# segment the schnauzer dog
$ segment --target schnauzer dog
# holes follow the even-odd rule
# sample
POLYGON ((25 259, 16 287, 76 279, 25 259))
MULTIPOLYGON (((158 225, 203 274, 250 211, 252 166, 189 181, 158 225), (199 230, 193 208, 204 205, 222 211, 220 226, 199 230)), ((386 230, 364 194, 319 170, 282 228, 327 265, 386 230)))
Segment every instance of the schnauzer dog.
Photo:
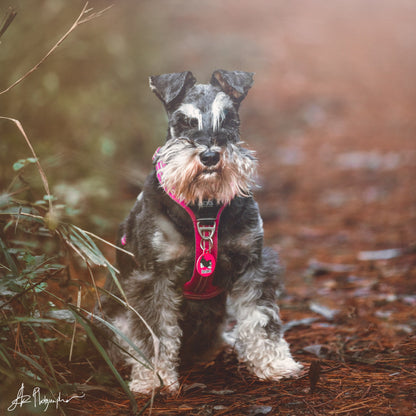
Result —
MULTIPOLYGON (((108 318, 150 358, 156 371, 146 367, 129 357, 132 367, 130 388, 134 392, 149 393, 159 385, 158 374, 169 393, 179 390, 178 369, 182 361, 206 359, 223 344, 223 333, 226 317, 231 314, 236 322, 233 332, 234 346, 239 358, 260 379, 274 380, 297 375, 302 366, 293 360, 282 332, 282 326, 276 301, 281 271, 276 253, 263 246, 263 226, 258 207, 252 196, 257 162, 252 152, 242 147, 239 132, 239 106, 253 83, 253 73, 218 70, 213 73, 210 84, 197 84, 191 72, 174 73, 150 77, 150 87, 165 106, 169 122, 166 144, 157 150, 153 158, 154 169, 147 178, 143 188, 130 214, 120 228, 120 246, 134 254, 134 258, 121 251, 117 252, 117 264, 120 271, 120 281, 130 304, 150 326, 160 341, 159 355, 155 358, 151 335, 137 314, 105 301, 103 309, 108 318)), ((134 350, 125 345, 132 355, 134 350)))

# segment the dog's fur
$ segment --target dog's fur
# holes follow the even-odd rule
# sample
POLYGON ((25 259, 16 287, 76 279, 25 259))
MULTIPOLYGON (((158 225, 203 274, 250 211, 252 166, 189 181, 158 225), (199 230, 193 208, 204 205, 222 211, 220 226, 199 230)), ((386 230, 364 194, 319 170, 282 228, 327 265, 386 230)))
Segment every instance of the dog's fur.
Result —
MULTIPOLYGON (((263 227, 257 204, 251 196, 257 164, 252 152, 242 147, 240 139, 238 108, 253 82, 253 73, 217 70, 213 73, 210 84, 197 84, 191 72, 167 74, 149 78, 152 91, 163 101, 169 120, 169 125, 166 143, 157 154, 154 163, 163 162, 161 184, 153 168, 130 214, 121 227, 120 237, 124 236, 126 244, 123 248, 134 253, 134 259, 123 252, 117 253, 117 265, 120 271, 120 280, 129 302, 151 327, 160 341, 160 355, 155 361, 152 337, 139 317, 131 311, 123 309, 107 299, 103 308, 108 319, 131 339, 151 359, 168 392, 178 391, 178 366, 182 359, 204 360, 221 345, 224 322, 227 314, 232 314, 237 322, 233 331, 234 346, 239 357, 258 378, 273 380, 296 375, 302 367, 293 360, 282 332, 282 327, 276 302, 280 271, 276 252, 263 247, 263 227), (178 199, 194 207, 202 206, 206 200, 227 205, 222 213, 218 236, 218 256, 213 283, 225 290, 220 295, 208 300, 193 300, 184 298, 182 288, 193 274, 195 245, 193 224, 187 212, 169 196, 169 191, 178 199)), ((126 358, 132 365, 130 389, 135 392, 148 393, 160 385, 154 372, 131 358, 126 358)), ((132 355, 135 351, 126 345, 132 355)))

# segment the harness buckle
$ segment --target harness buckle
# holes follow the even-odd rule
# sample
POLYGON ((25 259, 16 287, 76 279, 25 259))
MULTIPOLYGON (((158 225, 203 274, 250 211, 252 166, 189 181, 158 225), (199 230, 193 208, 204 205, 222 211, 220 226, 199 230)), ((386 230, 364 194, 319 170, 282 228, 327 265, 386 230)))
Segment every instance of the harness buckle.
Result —
POLYGON ((208 240, 212 241, 212 237, 214 236, 216 228, 216 219, 214 218, 200 218, 202 219, 198 219, 196 223, 198 232, 200 236, 203 240, 208 240), (201 224, 201 222, 206 222, 208 221, 212 223, 210 224, 201 224))

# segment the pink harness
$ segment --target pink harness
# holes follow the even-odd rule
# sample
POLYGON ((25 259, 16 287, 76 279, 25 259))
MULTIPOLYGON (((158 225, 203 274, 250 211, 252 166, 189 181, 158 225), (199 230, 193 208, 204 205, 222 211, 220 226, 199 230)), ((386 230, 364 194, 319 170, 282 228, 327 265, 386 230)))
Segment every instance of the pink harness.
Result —
MULTIPOLYGON (((164 191, 177 203, 184 208, 191 218, 193 223, 195 239, 195 257, 193 274, 190 280, 183 285, 183 294, 186 298, 196 300, 203 300, 210 299, 222 293, 224 289, 214 285, 212 281, 217 261, 218 249, 218 228, 221 214, 226 205, 221 205, 217 210, 215 218, 198 218, 194 211, 184 202, 176 198, 173 193, 164 191)), ((155 167, 158 180, 162 185, 163 166, 163 162, 159 161, 155 167)), ((127 243, 124 235, 121 242, 124 246, 127 243)), ((159 150, 159 147, 154 154, 153 158, 154 160, 159 150)), ((213 204, 210 208, 215 208, 213 204)))

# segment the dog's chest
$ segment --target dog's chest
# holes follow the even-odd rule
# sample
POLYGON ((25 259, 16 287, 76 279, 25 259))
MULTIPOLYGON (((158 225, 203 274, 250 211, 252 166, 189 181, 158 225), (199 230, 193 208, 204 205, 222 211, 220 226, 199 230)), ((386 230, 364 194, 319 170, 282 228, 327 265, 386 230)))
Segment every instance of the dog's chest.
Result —
MULTIPOLYGON (((150 243, 156 259, 160 265, 167 264, 174 265, 180 270, 186 269, 190 265, 192 266, 195 260, 195 241, 194 232, 191 221, 184 223, 176 224, 169 218, 162 214, 158 214, 154 219, 154 229, 150 239, 150 243)), ((254 227, 249 228, 241 226, 238 230, 223 223, 220 223, 218 234, 218 247, 217 270, 223 270, 226 264, 228 269, 230 264, 241 258, 250 257, 259 241, 262 239, 262 227, 260 222, 254 227)))

